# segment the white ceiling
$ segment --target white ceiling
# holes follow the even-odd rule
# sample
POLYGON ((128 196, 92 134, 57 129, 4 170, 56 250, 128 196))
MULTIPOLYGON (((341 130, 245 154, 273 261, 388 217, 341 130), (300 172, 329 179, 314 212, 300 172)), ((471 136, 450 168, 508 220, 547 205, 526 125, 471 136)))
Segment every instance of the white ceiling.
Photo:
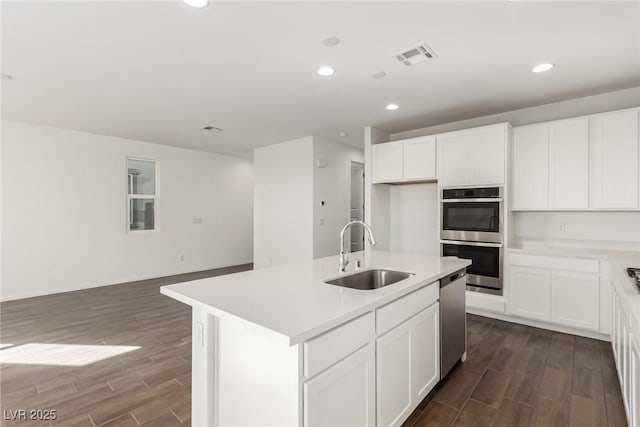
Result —
POLYGON ((169 2, 2 2, 2 71, 15 79, 2 81, 2 113, 5 118, 215 152, 248 156, 252 148, 312 134, 321 135, 356 144, 362 142, 363 126, 372 125, 393 132, 432 125, 640 85, 640 11, 638 2, 534 2, 512 1, 478 2, 318 2, 213 2, 205 9, 194 9, 177 0, 169 2), (440 56, 437 60, 406 69, 391 55, 425 41, 440 56), (529 69, 540 62, 555 62, 556 68, 545 74, 532 74, 529 69), (337 70, 331 78, 318 77, 315 69, 327 63, 337 70), (334 34, 342 41, 335 47, 325 47, 321 41, 334 34), (200 129, 208 124, 225 129, 215 135, 200 129), (383 106, 391 101, 401 105, 397 111, 386 111, 383 106), (384 79, 373 79, 372 74, 383 70, 388 74, 384 79), (351 134, 345 139, 337 135, 343 130, 351 134))

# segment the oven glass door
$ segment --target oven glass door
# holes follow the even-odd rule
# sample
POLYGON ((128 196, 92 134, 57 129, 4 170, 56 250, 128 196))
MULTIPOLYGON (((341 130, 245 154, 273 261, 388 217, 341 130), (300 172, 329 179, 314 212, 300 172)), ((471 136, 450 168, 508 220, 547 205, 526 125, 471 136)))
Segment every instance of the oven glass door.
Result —
POLYGON ((442 206, 443 231, 467 231, 491 233, 500 233, 500 202, 444 202, 442 206))
POLYGON ((443 243, 442 248, 443 256, 454 256, 460 258, 472 260, 472 264, 467 269, 467 273, 471 275, 500 279, 501 261, 501 247, 493 247, 477 246, 454 244, 449 244, 443 243))

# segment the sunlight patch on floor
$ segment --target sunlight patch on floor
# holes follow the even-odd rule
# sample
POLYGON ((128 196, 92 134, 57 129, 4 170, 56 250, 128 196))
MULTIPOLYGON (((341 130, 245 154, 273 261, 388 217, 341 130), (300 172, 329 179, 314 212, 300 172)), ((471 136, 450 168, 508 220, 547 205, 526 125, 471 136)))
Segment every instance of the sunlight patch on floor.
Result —
POLYGON ((140 346, 95 345, 80 345, 45 343, 29 343, 8 348, 4 348, 10 344, 0 344, 0 363, 5 364, 22 364, 72 366, 84 366, 112 357, 140 349, 140 346))

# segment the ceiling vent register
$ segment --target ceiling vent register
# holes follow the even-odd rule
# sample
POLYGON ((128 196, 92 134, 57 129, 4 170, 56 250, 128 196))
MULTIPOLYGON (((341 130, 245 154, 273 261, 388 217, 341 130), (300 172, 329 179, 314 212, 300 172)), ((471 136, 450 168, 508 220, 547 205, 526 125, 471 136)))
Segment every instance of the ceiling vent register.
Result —
POLYGON ((400 61, 403 65, 408 66, 416 65, 427 61, 435 59, 439 56, 426 44, 421 45, 407 50, 394 55, 395 58, 400 61))

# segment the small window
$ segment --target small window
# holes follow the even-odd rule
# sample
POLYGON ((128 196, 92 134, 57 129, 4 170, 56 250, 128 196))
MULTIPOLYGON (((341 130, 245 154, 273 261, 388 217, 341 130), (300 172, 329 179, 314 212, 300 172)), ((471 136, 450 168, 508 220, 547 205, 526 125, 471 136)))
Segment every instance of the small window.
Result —
POLYGON ((158 231, 157 217, 158 197, 158 165, 156 161, 130 158, 127 158, 127 203, 128 207, 127 212, 127 229, 129 232, 158 231))

